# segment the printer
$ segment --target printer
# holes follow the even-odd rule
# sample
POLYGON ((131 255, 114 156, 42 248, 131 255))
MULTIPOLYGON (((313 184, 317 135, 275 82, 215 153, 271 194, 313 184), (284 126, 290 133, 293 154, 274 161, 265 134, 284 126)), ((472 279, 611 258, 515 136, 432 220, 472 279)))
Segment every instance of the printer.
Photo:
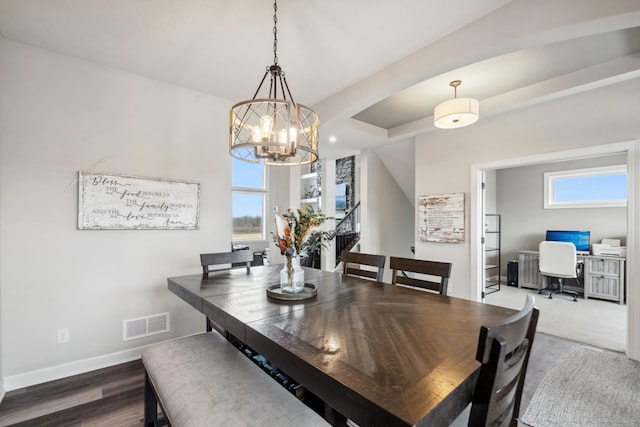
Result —
POLYGON ((593 255, 603 256, 607 256, 626 257, 626 247, 620 245, 620 239, 602 239, 601 243, 599 244, 596 243, 592 244, 592 251, 593 255))

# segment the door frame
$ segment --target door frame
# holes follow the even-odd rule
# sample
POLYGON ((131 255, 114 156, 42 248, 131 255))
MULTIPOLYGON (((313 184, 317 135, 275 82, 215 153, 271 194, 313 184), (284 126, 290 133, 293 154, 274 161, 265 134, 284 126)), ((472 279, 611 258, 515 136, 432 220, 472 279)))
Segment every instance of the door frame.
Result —
MULTIPOLYGON (((640 141, 636 140, 540 154, 471 165, 470 242, 471 248, 470 282, 476 285, 472 287, 470 298, 477 301, 481 301, 484 279, 481 238, 484 213, 482 199, 482 179, 485 171, 522 166, 606 155, 623 153, 627 155, 628 189, 627 212, 627 260, 639 260, 640 250, 640 141)), ((632 262, 626 264, 627 320, 626 352, 627 356, 635 360, 640 360, 640 262, 632 262)))

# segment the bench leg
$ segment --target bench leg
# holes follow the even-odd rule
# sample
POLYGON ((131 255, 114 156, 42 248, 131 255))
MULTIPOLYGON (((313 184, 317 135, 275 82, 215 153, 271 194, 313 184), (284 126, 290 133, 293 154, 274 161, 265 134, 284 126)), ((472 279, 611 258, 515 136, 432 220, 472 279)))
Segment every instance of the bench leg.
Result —
POLYGON ((144 427, 156 427, 158 419, 157 418, 157 399, 155 395, 154 389, 149 380, 148 374, 145 371, 145 385, 144 418, 144 427))

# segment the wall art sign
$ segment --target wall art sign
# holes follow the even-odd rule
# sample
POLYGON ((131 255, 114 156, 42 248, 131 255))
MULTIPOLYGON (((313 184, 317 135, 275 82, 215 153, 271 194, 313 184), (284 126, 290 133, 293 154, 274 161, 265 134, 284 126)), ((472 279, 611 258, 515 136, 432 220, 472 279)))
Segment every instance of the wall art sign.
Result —
POLYGON ((464 193, 450 193, 446 194, 424 196, 420 196, 418 200, 419 220, 419 239, 423 241, 457 243, 464 243, 464 193))
POLYGON ((170 180, 79 171, 78 180, 79 187, 78 202, 78 229, 161 229, 166 230, 199 228, 199 201, 200 183, 170 180))

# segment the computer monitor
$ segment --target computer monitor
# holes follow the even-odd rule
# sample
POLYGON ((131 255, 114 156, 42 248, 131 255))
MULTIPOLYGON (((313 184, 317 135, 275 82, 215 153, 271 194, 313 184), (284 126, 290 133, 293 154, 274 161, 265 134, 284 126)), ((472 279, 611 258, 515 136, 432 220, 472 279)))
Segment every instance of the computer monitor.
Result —
POLYGON ((547 230, 545 240, 549 241, 553 241, 568 242, 573 243, 577 251, 582 252, 589 252, 590 248, 590 231, 560 230, 547 230))

